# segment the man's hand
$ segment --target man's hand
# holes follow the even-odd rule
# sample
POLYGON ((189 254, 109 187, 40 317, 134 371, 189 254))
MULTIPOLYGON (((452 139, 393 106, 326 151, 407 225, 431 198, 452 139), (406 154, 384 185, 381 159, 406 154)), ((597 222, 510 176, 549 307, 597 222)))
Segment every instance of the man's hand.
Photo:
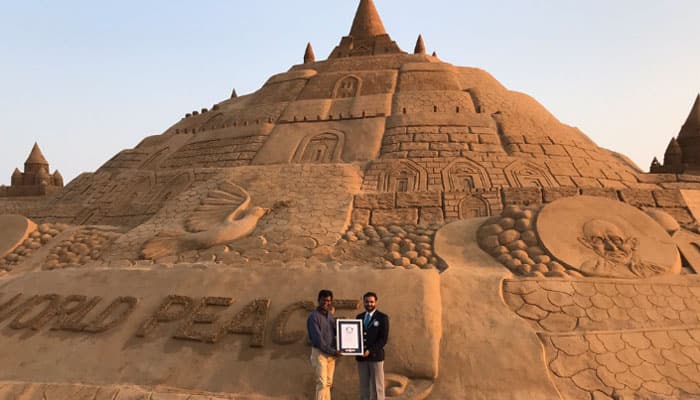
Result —
POLYGON ((366 350, 364 353, 363 357, 368 357, 370 354, 369 350, 366 350))

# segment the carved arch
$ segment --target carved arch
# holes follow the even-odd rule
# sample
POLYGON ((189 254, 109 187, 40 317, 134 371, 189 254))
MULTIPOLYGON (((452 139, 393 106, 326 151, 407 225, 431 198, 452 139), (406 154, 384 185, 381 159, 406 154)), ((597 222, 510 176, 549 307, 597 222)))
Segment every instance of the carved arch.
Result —
POLYGON ((294 162, 299 163, 338 163, 342 162, 342 153, 345 143, 345 133, 338 131, 330 131, 319 134, 314 134, 308 135, 302 139, 295 152, 294 158, 294 162))
POLYGON ((482 217, 491 216, 491 209, 488 202, 480 196, 472 194, 461 199, 458 205, 458 213, 459 219, 465 219, 482 217))
POLYGON ((360 96, 362 84, 361 78, 355 75, 347 75, 337 81, 333 93, 333 98, 348 98, 360 96))
POLYGON ((379 191, 386 192, 415 192, 427 190, 427 171, 422 167, 411 160, 399 160, 388 165, 386 169, 380 174, 379 183, 379 191))
POLYGON ((464 191, 469 191, 473 189, 479 189, 492 187, 491 181, 485 168, 473 160, 465 158, 455 160, 442 170, 442 175, 443 187, 445 192, 464 191))
POLYGON ((557 187, 559 186, 553 176, 548 170, 533 163, 517 160, 505 167, 504 171, 506 179, 511 187, 536 187, 540 188, 551 187, 557 187))

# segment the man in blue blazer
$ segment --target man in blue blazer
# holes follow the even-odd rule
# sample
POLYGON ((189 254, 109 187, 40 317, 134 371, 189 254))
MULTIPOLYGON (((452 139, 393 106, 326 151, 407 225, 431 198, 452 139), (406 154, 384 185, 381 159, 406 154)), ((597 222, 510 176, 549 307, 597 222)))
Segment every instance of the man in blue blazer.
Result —
POLYGON ((356 318, 363 321, 364 331, 364 355, 356 357, 358 368, 360 386, 361 400, 385 400, 384 372, 383 367, 385 356, 384 347, 387 343, 389 334, 389 317, 376 309, 378 298, 377 294, 372 292, 367 292, 363 297, 365 312, 358 314, 356 318))

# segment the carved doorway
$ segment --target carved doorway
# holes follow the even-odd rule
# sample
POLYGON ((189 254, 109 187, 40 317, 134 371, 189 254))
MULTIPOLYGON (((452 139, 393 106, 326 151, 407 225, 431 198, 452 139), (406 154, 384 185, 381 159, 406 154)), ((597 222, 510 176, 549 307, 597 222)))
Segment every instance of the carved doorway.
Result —
POLYGON ((476 218, 481 217, 485 217, 490 215, 490 208, 488 204, 485 200, 479 197, 475 196, 468 196, 461 200, 458 207, 459 218, 462 219, 476 218))

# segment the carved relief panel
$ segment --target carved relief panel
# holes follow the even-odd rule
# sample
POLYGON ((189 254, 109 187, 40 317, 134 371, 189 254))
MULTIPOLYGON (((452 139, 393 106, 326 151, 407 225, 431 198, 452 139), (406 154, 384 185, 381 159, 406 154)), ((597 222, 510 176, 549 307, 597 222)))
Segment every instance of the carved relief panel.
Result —
POLYGON ((335 87, 334 94, 333 98, 346 98, 355 97, 360 95, 361 81, 358 77, 354 76, 348 76, 339 80, 335 87))

